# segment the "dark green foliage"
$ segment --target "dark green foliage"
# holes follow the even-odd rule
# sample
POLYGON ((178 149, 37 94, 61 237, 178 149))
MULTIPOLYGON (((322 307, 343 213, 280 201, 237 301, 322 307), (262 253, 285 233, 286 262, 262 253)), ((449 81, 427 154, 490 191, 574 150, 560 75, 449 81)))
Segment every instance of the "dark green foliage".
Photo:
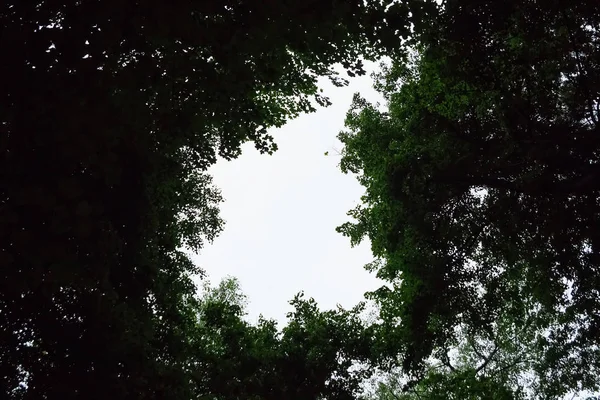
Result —
POLYGON ((535 390, 552 399, 576 389, 598 389, 600 320, 600 167, 600 9, 595 1, 428 1, 214 1, 8 1, 0 5, 0 286, 0 397, 11 399, 352 399, 375 361, 402 359, 418 390, 432 398, 523 398, 515 377, 522 368, 537 377, 535 390), (395 60, 378 78, 378 87, 389 103, 385 112, 357 97, 348 116, 342 170, 356 172, 366 189, 364 204, 350 213, 357 220, 339 228, 356 243, 368 236, 378 260, 369 266, 391 284, 371 294, 381 307, 381 321, 367 329, 357 316, 361 309, 321 312, 313 301, 296 297, 288 325, 280 332, 271 320, 251 325, 243 319, 243 300, 233 280, 198 299, 191 277, 202 273, 181 249, 199 250, 222 230, 218 209, 222 197, 205 172, 219 157, 238 157, 242 143, 252 140, 262 153, 277 149, 267 130, 328 102, 315 85, 320 76, 342 86, 345 80, 333 72, 332 65, 340 62, 350 76, 363 73, 360 56, 371 58, 384 54, 395 60), (472 351, 485 361, 452 367, 446 349, 464 343, 487 343, 493 349, 481 357, 476 344, 472 351), (445 363, 446 371, 433 371, 426 362, 431 354, 445 363), (408 34, 415 53, 408 57, 403 46, 408 34), (508 331, 521 333, 519 340, 506 336, 508 331))
POLYGON ((215 289, 210 289, 201 302, 196 348, 201 351, 193 378, 199 383, 199 398, 224 399, 298 399, 356 399, 362 381, 370 375, 369 351, 372 339, 358 316, 362 310, 360 306, 352 310, 320 311, 312 299, 306 300, 299 294, 291 303, 295 310, 288 315, 288 324, 279 332, 274 321, 260 319, 255 326, 244 321, 244 300, 235 280, 227 280, 215 289), (350 369, 355 362, 360 362, 361 366, 350 369))
POLYGON ((315 86, 318 76, 328 76, 340 84, 344 83, 330 71, 331 64, 342 63, 350 73, 362 73, 359 54, 374 55, 366 40, 393 43, 398 37, 380 34, 387 27, 382 17, 385 5, 378 2, 198 1, 9 1, 0 4, 0 134, 0 397, 18 399, 121 399, 190 398, 190 370, 182 367, 193 344, 187 338, 194 321, 194 287, 189 277, 200 272, 180 250, 183 245, 197 249, 220 232, 222 224, 217 212, 220 196, 203 171, 216 161, 217 154, 229 159, 239 154, 241 144, 251 139, 263 153, 276 149, 266 130, 314 107, 314 103, 326 104, 315 86))
MULTIPOLYGON (((510 296, 498 311, 494 321, 483 329, 479 326, 470 326, 466 323, 456 326, 452 338, 443 345, 435 348, 431 357, 427 359, 422 373, 415 376, 403 373, 401 368, 388 369, 384 375, 379 377, 374 388, 366 395, 366 399, 378 400, 409 399, 557 399, 580 398, 591 391, 598 391, 598 351, 588 344, 578 349, 566 346, 552 338, 548 341, 548 333, 553 326, 561 326, 562 316, 544 312, 529 299, 510 296), (569 357, 559 356, 551 363, 548 359, 563 352, 569 357), (585 366, 577 363, 585 361, 585 366)), ((517 287, 523 284, 516 282, 517 287)))
POLYGON ((382 111, 357 97, 347 119, 348 131, 339 135, 345 146, 341 169, 357 173, 366 189, 363 205, 349 213, 356 220, 339 228, 355 243, 368 236, 379 260, 372 265, 380 277, 393 283, 393 288, 383 288, 371 295, 379 301, 389 331, 396 332, 399 347, 406 370, 418 371, 426 357, 455 337, 454 327, 463 323, 475 330, 488 330, 505 307, 522 309, 520 302, 530 301, 555 321, 547 328, 549 336, 545 344, 544 365, 550 375, 568 369, 583 373, 568 385, 597 385, 586 373, 598 365, 600 257, 600 139, 599 132, 600 68, 600 9, 595 2, 531 1, 445 1, 427 29, 419 30, 413 58, 396 61, 380 75, 378 87, 388 100, 388 111, 382 111))
POLYGON ((416 386, 407 390, 387 384, 381 383, 372 395, 366 398, 370 400, 459 400, 478 400, 482 399, 497 400, 515 400, 525 398, 512 391, 500 382, 486 377, 479 377, 472 368, 459 371, 445 372, 430 371, 416 386))

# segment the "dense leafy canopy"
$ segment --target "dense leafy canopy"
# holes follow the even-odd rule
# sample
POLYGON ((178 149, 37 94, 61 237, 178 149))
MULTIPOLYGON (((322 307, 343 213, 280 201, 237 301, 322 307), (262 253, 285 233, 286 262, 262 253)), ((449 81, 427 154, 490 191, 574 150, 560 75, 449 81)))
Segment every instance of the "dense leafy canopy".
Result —
POLYGON ((215 288, 208 287, 200 303, 196 349, 198 356, 194 376, 199 384, 199 398, 224 399, 295 399, 299 400, 327 398, 332 399, 352 399, 357 397, 362 381, 371 374, 370 352, 372 337, 359 317, 362 310, 362 304, 351 310, 320 311, 312 299, 306 299, 300 294, 290 303, 295 308, 288 316, 288 323, 281 331, 277 330, 275 322, 261 318, 255 326, 244 320, 245 299, 236 281, 228 279, 215 288), (350 368, 356 363, 361 363, 359 368, 350 368))
MULTIPOLYGON (((378 78, 378 88, 388 101, 385 111, 357 97, 347 119, 347 130, 339 136, 345 145, 341 168, 356 173, 365 189, 364 204, 349 213, 356 220, 338 228, 356 243, 367 236, 378 260, 369 266, 390 284, 371 294, 379 302, 388 331, 395 332, 398 346, 406 371, 420 371, 429 355, 455 340, 457 325, 479 332, 489 331, 507 307, 522 310, 525 304, 552 317, 552 324, 538 322, 546 337, 542 357, 550 375, 565 369, 598 371, 600 328, 600 206, 600 9, 595 1, 514 1, 444 1, 429 28, 419 32, 411 57, 394 60, 378 78)), ((584 372, 572 385, 590 383, 584 372)), ((512 323, 525 323, 516 314, 512 323)))
MULTIPOLYGON (((90 0, 71 2, 53 0, 7 1, 0 5, 1 52, 4 58, 0 66, 0 226, 0 395, 4 398, 86 399, 190 398, 189 369, 182 368, 193 345, 188 338, 193 321, 194 286, 189 277, 200 272, 181 251, 182 246, 196 250, 219 233, 223 224, 218 215, 220 195, 204 172, 220 155, 228 159, 239 155, 241 143, 252 140, 263 153, 276 149, 266 128, 280 126, 288 119, 329 101, 319 94, 316 79, 325 75, 341 85, 344 80, 332 72, 332 64, 341 63, 351 74, 362 73, 359 55, 374 56, 376 52, 369 42, 389 43, 396 40, 383 16, 385 4, 375 1, 176 1, 90 0)), ((387 14, 403 16, 395 7, 387 14)))
POLYGON ((437 348, 425 362, 424 372, 415 379, 404 373, 401 368, 393 368, 378 378, 365 398, 370 400, 459 399, 584 399, 591 393, 600 389, 598 381, 598 350, 588 346, 583 350, 568 346, 548 334, 553 327, 561 324, 561 316, 546 312, 535 305, 531 299, 524 301, 516 296, 508 298, 491 325, 483 329, 462 324, 456 327, 452 340, 437 348))
POLYGON ((0 397, 11 399, 354 399, 376 367, 398 374, 372 394, 376 399, 554 398, 584 390, 599 390, 600 350, 600 9, 595 1, 463 0, 351 1, 139 1, 87 0, 74 2, 7 0, 0 5, 0 156, 0 397), (262 318, 254 325, 245 320, 245 299, 235 280, 228 280, 198 296, 191 277, 203 274, 182 249, 197 251, 219 234, 223 226, 218 210, 222 198, 206 171, 220 156, 228 160, 239 155, 242 144, 251 140, 262 153, 277 150, 267 130, 329 101, 317 88, 318 77, 328 77, 338 86, 346 82, 332 67, 340 63, 350 76, 364 73, 361 61, 384 55, 392 60, 377 77, 377 87, 388 103, 385 110, 356 97, 343 134, 342 170, 357 173, 366 190, 364 204, 349 213, 356 220, 339 228, 356 243, 368 237, 377 260, 369 265, 388 285, 370 294, 381 312, 370 325, 361 320, 362 305, 350 310, 320 311, 314 301, 297 296, 285 328, 262 318), (403 369, 392 370, 399 358, 403 369))

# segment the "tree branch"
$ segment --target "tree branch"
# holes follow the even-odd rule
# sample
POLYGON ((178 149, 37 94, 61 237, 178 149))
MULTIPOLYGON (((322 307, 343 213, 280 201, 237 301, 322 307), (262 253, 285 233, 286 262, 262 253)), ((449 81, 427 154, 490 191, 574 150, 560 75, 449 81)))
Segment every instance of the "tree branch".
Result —
POLYGON ((488 364, 492 361, 493 357, 495 356, 499 349, 499 347, 496 342, 494 345, 495 346, 493 350, 488 356, 489 357, 483 357, 484 361, 476 370, 476 374, 486 368, 488 364))
POLYGON ((503 373, 505 371, 510 369, 523 362, 530 361, 530 360, 524 358, 523 354, 522 356, 518 357, 511 363, 503 367, 498 369, 496 373, 499 374, 503 373))
POLYGON ((451 364, 450 359, 448 353, 449 353, 449 349, 445 348, 443 348, 444 352, 442 356, 440 357, 442 364, 448 367, 451 371, 455 372, 457 371, 455 367, 451 364))
POLYGON ((476 348, 475 343, 474 341, 470 341, 470 344, 472 348, 477 356, 484 360, 487 358, 476 348))

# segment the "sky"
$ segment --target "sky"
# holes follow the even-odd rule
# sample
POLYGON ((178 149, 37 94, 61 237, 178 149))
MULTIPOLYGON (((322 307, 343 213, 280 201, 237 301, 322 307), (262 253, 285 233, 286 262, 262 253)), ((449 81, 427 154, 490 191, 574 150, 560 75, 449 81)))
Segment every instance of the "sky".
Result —
POLYGON ((315 299, 323 309, 330 309, 339 304, 348 309, 363 300, 365 292, 378 288, 382 283, 362 267, 373 259, 368 241, 352 249, 349 239, 336 232, 335 228, 350 219, 345 213, 358 204, 363 191, 354 176, 342 174, 338 166, 341 157, 336 153, 343 148, 335 136, 343 129, 345 116, 355 92, 372 101, 383 101, 373 87, 369 72, 377 69, 377 64, 367 63, 367 75, 350 79, 350 85, 338 89, 326 80, 320 80, 320 86, 332 102, 331 106, 319 109, 314 113, 301 116, 282 127, 271 131, 279 148, 272 156, 260 154, 251 143, 244 144, 241 156, 233 161, 220 160, 209 172, 213 177, 215 185, 221 189, 225 201, 221 206, 221 215, 226 222, 223 233, 192 259, 207 272, 209 281, 214 285, 227 276, 237 277, 242 289, 248 297, 248 320, 255 321, 261 315, 284 323, 286 313, 292 310, 288 302, 300 291, 315 299))

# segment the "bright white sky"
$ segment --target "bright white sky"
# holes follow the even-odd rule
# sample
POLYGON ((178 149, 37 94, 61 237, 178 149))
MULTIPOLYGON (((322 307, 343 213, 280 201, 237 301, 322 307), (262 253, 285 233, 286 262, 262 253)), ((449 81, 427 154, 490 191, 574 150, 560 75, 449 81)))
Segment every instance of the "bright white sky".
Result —
MULTIPOLYGON (((258 154, 252 144, 245 145, 240 158, 229 162, 221 160, 210 170, 226 201, 221 207, 221 214, 226 222, 224 231, 212 245, 208 245, 193 260, 207 272, 211 283, 216 284, 227 275, 237 277, 244 292, 249 297, 248 316, 251 322, 261 315, 284 322, 286 313, 292 309, 287 302, 297 293, 303 290, 307 297, 314 297, 322 308, 329 309, 339 304, 347 308, 361 301, 365 292, 380 287, 379 281, 362 267, 372 260, 369 242, 352 249, 348 239, 335 231, 336 226, 349 220, 345 213, 357 204, 363 191, 354 176, 342 174, 338 167, 340 159, 334 148, 340 150, 342 145, 335 138, 343 128, 345 115, 350 106, 353 94, 357 92, 371 101, 381 101, 380 95, 372 88, 372 79, 368 75, 351 79, 349 87, 337 88, 324 79, 320 85, 333 104, 312 114, 302 116, 280 129, 271 131, 280 149, 272 156, 258 154)), ((374 64, 366 64, 369 73, 378 67, 374 64)))

